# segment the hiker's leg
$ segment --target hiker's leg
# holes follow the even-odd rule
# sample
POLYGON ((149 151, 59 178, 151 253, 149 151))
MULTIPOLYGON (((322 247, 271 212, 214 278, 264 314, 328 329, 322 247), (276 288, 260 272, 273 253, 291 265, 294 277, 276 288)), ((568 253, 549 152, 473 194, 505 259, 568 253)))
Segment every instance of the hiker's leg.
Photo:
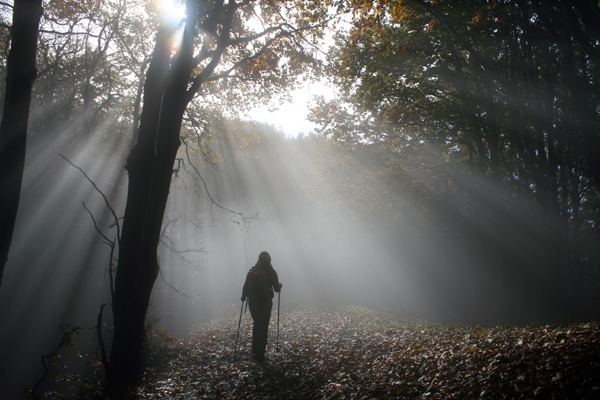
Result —
POLYGON ((259 327, 261 319, 260 307, 256 300, 249 299, 249 305, 251 316, 253 320, 252 337, 252 357, 255 358, 259 348, 259 335, 260 329, 259 327))
POLYGON ((269 299, 264 301, 261 305, 259 314, 258 318, 256 322, 257 332, 257 344, 256 352, 257 360, 261 361, 264 359, 264 355, 268 338, 268 329, 270 317, 272 306, 272 301, 269 299))

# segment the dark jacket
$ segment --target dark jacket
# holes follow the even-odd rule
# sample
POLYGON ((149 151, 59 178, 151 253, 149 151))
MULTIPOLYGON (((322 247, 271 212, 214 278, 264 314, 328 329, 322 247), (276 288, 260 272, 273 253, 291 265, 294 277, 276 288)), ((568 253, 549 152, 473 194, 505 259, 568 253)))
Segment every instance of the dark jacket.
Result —
POLYGON ((250 269, 247 275, 245 283, 243 287, 242 299, 248 298, 255 299, 272 299, 274 296, 273 290, 279 292, 281 288, 276 271, 270 265, 266 266, 256 265, 250 269))

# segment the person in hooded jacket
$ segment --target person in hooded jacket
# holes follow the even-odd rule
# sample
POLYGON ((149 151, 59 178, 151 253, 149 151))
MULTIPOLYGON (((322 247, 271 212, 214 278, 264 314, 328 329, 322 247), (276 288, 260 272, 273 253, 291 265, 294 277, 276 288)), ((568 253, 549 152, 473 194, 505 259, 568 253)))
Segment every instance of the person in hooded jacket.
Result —
POLYGON ((272 300, 274 296, 273 290, 280 292, 282 285, 278 280, 278 276, 271 263, 271 258, 268 252, 262 251, 259 256, 256 265, 251 268, 247 275, 243 288, 241 299, 243 303, 248 298, 248 304, 253 321, 252 340, 252 357, 258 362, 264 362, 264 355, 268 338, 268 329, 272 308, 272 300))

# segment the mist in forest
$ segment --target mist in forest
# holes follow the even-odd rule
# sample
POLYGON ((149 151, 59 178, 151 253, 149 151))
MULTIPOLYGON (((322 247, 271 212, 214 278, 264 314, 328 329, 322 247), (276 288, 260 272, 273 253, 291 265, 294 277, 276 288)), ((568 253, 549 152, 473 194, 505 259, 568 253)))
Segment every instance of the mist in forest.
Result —
MULTIPOLYGON (((328 196, 319 191, 334 184, 323 177, 317 137, 286 138, 271 127, 256 124, 253 133, 260 139, 250 152, 239 153, 225 143, 216 146, 223 159, 217 164, 199 163, 193 167, 183 161, 174 172, 159 254, 161 270, 147 317, 153 327, 162 326, 179 339, 202 323, 238 314, 244 277, 262 250, 269 252, 282 284, 281 312, 307 307, 338 306, 362 306, 435 322, 492 324, 503 323, 522 324, 556 322, 556 306, 566 306, 564 288, 548 277, 546 272, 532 268, 518 271, 523 281, 508 283, 502 260, 493 260, 453 235, 445 235, 443 230, 428 231, 410 217, 412 204, 406 203, 406 214, 398 216, 341 206, 334 189, 328 196), (547 304, 534 287, 523 287, 532 284, 551 287, 557 303, 547 304)), ((19 392, 34 385, 44 372, 39 355, 54 352, 63 335, 60 326, 69 324, 82 327, 76 340, 83 368, 86 355, 98 351, 94 328, 102 304, 105 341, 110 337, 110 241, 116 237, 117 225, 110 209, 93 183, 107 198, 117 217, 123 214, 127 177, 124 170, 127 143, 106 143, 106 138, 92 137, 76 140, 65 133, 36 139, 31 142, 16 230, 0 296, 2 379, 19 392)), ((508 251, 512 238, 502 237, 502 231, 489 226, 489 242, 508 251)), ((488 213, 493 216, 496 195, 490 187, 481 201, 489 206, 488 213)), ((564 316, 589 317, 581 303, 569 304, 579 312, 564 316)), ((365 182, 363 189, 381 190, 381 182, 365 182)), ((355 159, 353 175, 369 168, 355 159)), ((444 215, 453 215, 452 204, 443 204, 444 215)), ((459 220, 448 217, 447 226, 456 226, 459 220)))
MULTIPOLYGON (((449 324, 532 325, 597 320, 600 307, 598 226, 600 163, 592 150, 598 142, 598 67, 597 30, 592 28, 597 7, 557 2, 542 8, 532 3, 514 10, 486 3, 439 2, 422 11, 420 3, 409 4, 372 19, 372 3, 358 4, 343 40, 337 40, 323 71, 308 71, 314 42, 298 53, 286 53, 293 41, 278 43, 273 53, 249 53, 244 40, 223 41, 241 46, 213 73, 228 77, 230 65, 243 66, 237 81, 205 81, 200 92, 190 94, 181 130, 173 130, 182 141, 173 170, 158 252, 160 269, 146 317, 148 331, 159 329, 181 339, 205 323, 239 316, 243 281, 262 251, 268 251, 283 287, 280 296, 282 313, 309 308, 359 306, 411 318, 449 324), (341 96, 313 100, 309 118, 318 133, 288 137, 269 124, 237 120, 235 116, 260 103, 269 110, 289 96, 294 84, 328 74, 341 96), (260 54, 269 54, 269 62, 258 62, 260 54), (309 64, 284 65, 297 59, 309 64)), ((141 110, 164 101, 160 95, 141 101, 158 25, 158 9, 148 15, 141 3, 124 1, 78 7, 62 2, 46 2, 38 43, 38 69, 28 126, 27 155, 16 225, 0 293, 0 398, 15 398, 32 389, 45 373, 42 359, 57 366, 53 373, 85 373, 99 362, 98 327, 110 352, 113 329, 111 298, 129 180, 125 166, 140 126, 141 110), (57 357, 68 347, 69 360, 57 357)), ((2 43, 10 43, 11 2, 0 7, 2 43)), ((5 73, 9 45, 0 48, 0 70, 5 73)), ((288 104, 281 109, 291 115, 297 105, 288 104)), ((192 69, 189 83, 204 75, 192 69)), ((311 4, 309 8, 316 21, 320 11, 311 4)), ((314 37, 329 33, 318 28, 314 37)), ((51 378, 39 390, 50 387, 51 378)))

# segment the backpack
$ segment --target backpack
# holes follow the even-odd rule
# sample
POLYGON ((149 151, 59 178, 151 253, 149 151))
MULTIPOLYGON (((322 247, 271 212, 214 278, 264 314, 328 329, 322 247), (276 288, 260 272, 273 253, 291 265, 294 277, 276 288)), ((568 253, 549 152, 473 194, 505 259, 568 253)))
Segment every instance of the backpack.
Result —
POLYGON ((271 299, 274 295, 271 286, 270 277, 267 271, 253 267, 248 273, 247 282, 247 293, 248 297, 260 299, 271 299))

